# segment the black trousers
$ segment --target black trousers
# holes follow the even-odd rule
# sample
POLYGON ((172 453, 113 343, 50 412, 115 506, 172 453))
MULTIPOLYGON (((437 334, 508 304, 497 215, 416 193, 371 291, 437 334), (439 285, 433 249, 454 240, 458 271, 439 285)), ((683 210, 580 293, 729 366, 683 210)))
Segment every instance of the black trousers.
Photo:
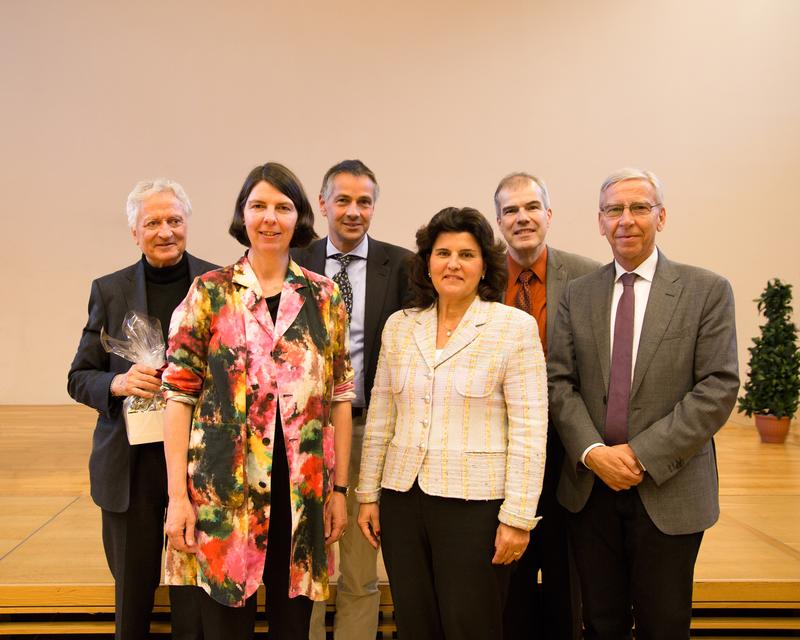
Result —
POLYGON ((407 493, 382 489, 380 509, 383 555, 391 586, 399 638, 406 640, 483 640, 502 637, 503 613, 511 566, 491 564, 498 521, 497 516, 502 500, 474 501, 432 496, 424 493, 416 482, 407 493))
MULTIPOLYGON (((120 513, 102 510, 102 538, 108 564, 115 581, 115 636, 117 640, 131 640, 149 638, 149 628, 155 592, 160 580, 162 552, 164 545, 164 520, 167 503, 167 488, 166 469, 162 442, 138 445, 131 470, 130 489, 130 503, 127 511, 120 513)), ((190 632, 185 637, 196 637, 190 632)))
MULTIPOLYGON (((265 587, 266 597, 266 616, 269 626, 269 640, 307 640, 313 603, 308 597, 289 598, 291 534, 290 478, 282 425, 278 414, 273 452, 273 466, 271 476, 271 505, 266 560, 262 579, 265 587)), ((199 616, 202 629, 202 640, 248 640, 253 637, 257 609, 256 594, 248 598, 244 607, 231 607, 218 603, 199 587, 185 586, 173 588, 186 594, 177 607, 173 604, 173 622, 178 619, 184 627, 191 627, 192 621, 199 616)), ((173 631, 173 640, 178 640, 173 631)))
POLYGON ((530 544, 517 563, 511 576, 504 620, 504 639, 509 640, 578 640, 581 636, 581 605, 579 580, 576 566, 570 550, 567 528, 568 512, 557 502, 556 491, 565 451, 558 436, 551 428, 548 437, 544 481, 537 515, 543 517, 531 533, 530 544), (540 584, 536 579, 540 569, 542 574, 540 584))
POLYGON ((591 495, 582 512, 570 515, 569 527, 572 546, 581 580, 585 634, 587 640, 615 640, 632 638, 631 629, 635 621, 637 640, 677 640, 689 638, 694 567, 703 532, 681 535, 666 535, 656 527, 647 513, 636 489, 614 492, 597 478, 591 495))

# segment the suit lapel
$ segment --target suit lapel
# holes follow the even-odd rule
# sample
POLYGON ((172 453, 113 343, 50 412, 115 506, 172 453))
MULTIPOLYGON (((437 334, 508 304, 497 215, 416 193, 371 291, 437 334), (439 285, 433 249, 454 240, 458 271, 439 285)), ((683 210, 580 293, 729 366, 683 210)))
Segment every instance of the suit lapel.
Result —
MULTIPOLYGON (((490 307, 489 303, 485 303, 476 297, 471 304, 455 331, 448 341, 443 350, 436 367, 442 364, 473 342, 479 334, 482 327, 487 322, 488 312, 490 307)), ((434 314, 434 343, 435 345, 436 323, 436 318, 434 314)))
POLYGON ((546 337, 552 336, 555 330, 555 324, 560 298, 564 290, 568 276, 567 271, 557 251, 548 246, 546 251, 548 252, 546 278, 546 337))
POLYGON ((287 276, 284 281, 280 300, 280 304, 276 318, 275 331, 277 336, 282 336, 292 324, 302 308, 305 301, 305 297, 300 291, 307 286, 307 280, 297 264, 290 260, 287 276))
POLYGON ((639 387, 674 313, 683 287, 678 281, 679 277, 665 256, 659 253, 659 259, 651 287, 642 327, 636 361, 630 398, 633 398, 639 387))
POLYGON ((433 369, 436 365, 435 359, 436 339, 437 322, 436 307, 435 305, 418 313, 415 318, 416 324, 413 334, 418 349, 429 368, 433 369))
POLYGON ((123 294, 127 303, 128 309, 137 311, 148 314, 146 290, 146 283, 144 266, 141 259, 130 272, 125 282, 123 294))
POLYGON ((600 367, 604 383, 604 388, 608 389, 609 381, 610 355, 610 310, 613 291, 615 272, 614 262, 601 268, 600 279, 600 284, 592 289, 591 298, 591 303, 587 311, 590 315, 591 322, 596 344, 600 367))
POLYGON ((326 255, 326 250, 327 242, 325 238, 316 241, 309 249, 310 253, 310 259, 307 268, 312 271, 321 275, 325 275, 326 255))
POLYGON ((389 257, 385 250, 379 243, 368 237, 368 254, 367 258, 364 325, 364 362, 370 362, 370 358, 378 338, 378 327, 388 290, 388 280, 390 272, 389 257))

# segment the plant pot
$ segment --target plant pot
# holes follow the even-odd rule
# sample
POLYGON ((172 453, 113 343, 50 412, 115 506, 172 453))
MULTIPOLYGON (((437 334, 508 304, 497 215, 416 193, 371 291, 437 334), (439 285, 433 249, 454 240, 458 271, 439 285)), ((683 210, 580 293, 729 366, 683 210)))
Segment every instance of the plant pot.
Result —
POLYGON ((784 443, 788 434, 791 421, 790 417, 777 418, 771 414, 763 415, 755 414, 755 424, 762 442, 780 444, 784 443))

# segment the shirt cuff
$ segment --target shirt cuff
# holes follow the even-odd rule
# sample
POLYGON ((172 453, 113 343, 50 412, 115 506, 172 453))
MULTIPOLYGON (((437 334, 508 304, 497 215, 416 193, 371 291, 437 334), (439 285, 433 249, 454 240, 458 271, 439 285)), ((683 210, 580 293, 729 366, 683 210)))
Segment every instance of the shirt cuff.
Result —
POLYGON ((380 488, 371 490, 364 490, 357 487, 355 491, 356 498, 358 503, 371 503, 378 502, 380 497, 380 488))
POLYGON ((607 446, 602 443, 595 443, 588 446, 584 451, 581 456, 580 460, 583 465, 588 468, 585 461, 587 454, 593 449, 598 447, 607 446))

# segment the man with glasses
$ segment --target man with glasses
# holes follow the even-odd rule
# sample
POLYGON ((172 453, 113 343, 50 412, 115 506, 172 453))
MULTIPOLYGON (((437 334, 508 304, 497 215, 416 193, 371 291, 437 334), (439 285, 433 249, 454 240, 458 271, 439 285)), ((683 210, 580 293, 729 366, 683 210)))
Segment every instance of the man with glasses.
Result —
MULTIPOLYGON (((540 640, 578 640, 581 631, 579 586, 574 564, 570 559, 566 529, 566 513, 556 500, 556 490, 565 451, 551 423, 548 429, 545 475, 537 513, 543 519, 532 532, 529 546, 520 558, 511 579, 505 613, 504 636, 509 640, 522 637, 540 640), (541 569, 541 585, 536 579, 541 569)), ((552 218, 549 194, 544 181, 530 174, 517 172, 502 178, 495 192, 494 199, 498 226, 508 246, 508 283, 505 303, 526 311, 536 319, 544 352, 547 358, 548 335, 553 333, 558 302, 568 281, 597 269, 600 265, 595 261, 548 246, 545 242, 552 218)))
MULTIPOLYGON (((330 168, 324 176, 319 197, 320 210, 328 225, 328 236, 313 243, 307 248, 293 251, 293 257, 300 265, 331 278, 338 283, 350 317, 350 353, 355 376, 356 398, 353 402, 353 435, 349 475, 349 487, 357 486, 365 421, 380 350, 383 326, 390 315, 401 308, 403 297, 408 291, 405 261, 411 253, 406 249, 376 240, 367 235, 380 189, 374 174, 361 160, 345 160, 330 168)), ((359 507, 351 489, 347 495, 348 523, 339 545, 339 576, 337 587, 334 633, 335 640, 375 640, 377 631, 380 597, 377 585, 377 552, 361 533, 356 521, 359 507)), ((313 640, 325 640, 325 603, 315 603, 309 636, 313 640)))
POLYGON ((703 269, 672 262, 656 248, 656 236, 667 223, 661 183, 653 173, 636 169, 623 169, 609 176, 600 189, 599 229, 611 246, 614 262, 568 284, 559 308, 548 361, 551 415, 567 452, 558 488, 558 499, 571 512, 569 523, 570 540, 581 578, 585 639, 630 638, 634 621, 637 638, 672 640, 689 637, 694 565, 704 531, 717 520, 719 513, 717 475, 713 436, 729 417, 739 389, 733 294, 726 279, 703 269))

